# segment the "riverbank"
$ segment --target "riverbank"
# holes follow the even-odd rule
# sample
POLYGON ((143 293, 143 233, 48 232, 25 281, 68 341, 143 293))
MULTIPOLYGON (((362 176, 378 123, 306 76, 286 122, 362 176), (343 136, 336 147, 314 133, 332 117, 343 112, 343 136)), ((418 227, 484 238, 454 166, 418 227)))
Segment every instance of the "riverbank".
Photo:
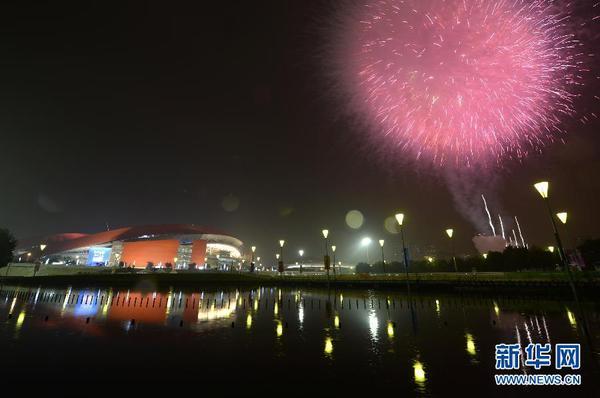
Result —
MULTIPOLYGON (((5 277, 0 276, 0 283, 5 284, 57 286, 69 285, 76 286, 135 286, 141 283, 148 284, 158 287, 209 285, 316 286, 403 289, 409 287, 413 290, 420 291, 434 290, 439 291, 466 291, 514 292, 551 295, 571 293, 567 275, 562 272, 518 272, 504 273, 500 272, 472 273, 420 273, 398 274, 346 274, 337 276, 288 274, 281 275, 269 273, 214 272, 198 271, 149 272, 141 271, 132 273, 103 269, 89 269, 78 270, 71 268, 72 274, 50 274, 48 269, 42 269, 35 277, 25 272, 20 275, 5 277)), ((576 272, 574 276, 574 284, 581 295, 600 297, 600 272, 576 272)))

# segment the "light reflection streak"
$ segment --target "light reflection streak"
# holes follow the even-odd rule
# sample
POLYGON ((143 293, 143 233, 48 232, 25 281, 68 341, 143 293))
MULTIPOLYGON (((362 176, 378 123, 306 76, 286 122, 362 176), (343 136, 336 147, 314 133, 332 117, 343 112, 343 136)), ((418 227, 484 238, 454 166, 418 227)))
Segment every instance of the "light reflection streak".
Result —
POLYGON ((282 322, 278 320, 277 322, 276 329, 276 333, 277 337, 281 337, 283 333, 283 327, 282 322))
POLYGON ((324 352, 326 356, 327 357, 331 357, 333 352, 333 343, 331 337, 327 336, 325 340, 324 352))
POLYGON ((413 363, 414 378, 415 382, 418 386, 422 388, 425 386, 426 378, 426 374, 424 366, 420 361, 416 360, 413 363))
POLYGON ((12 301, 9 311, 9 315, 12 315, 13 314, 14 308, 16 304, 17 299, 16 294, 12 301))
POLYGON ((469 354, 473 356, 477 355, 476 354, 476 347, 475 342, 473 337, 470 333, 466 333, 465 335, 466 339, 466 349, 469 354))
POLYGON ((369 329, 372 340, 376 342, 378 339, 378 330, 379 322, 374 309, 370 309, 369 312, 368 319, 369 325, 369 329))
POLYGON ((387 333, 389 338, 392 339, 394 338, 394 326, 392 321, 388 321, 387 328, 387 333))

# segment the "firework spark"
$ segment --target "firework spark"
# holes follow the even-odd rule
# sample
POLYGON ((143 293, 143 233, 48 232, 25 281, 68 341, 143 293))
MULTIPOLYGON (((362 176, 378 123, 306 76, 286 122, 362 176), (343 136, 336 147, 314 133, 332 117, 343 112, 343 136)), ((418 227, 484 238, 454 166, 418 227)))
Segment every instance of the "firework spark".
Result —
POLYGON ((533 151, 538 151, 563 133, 561 123, 564 117, 574 115, 574 103, 584 70, 582 47, 571 30, 571 2, 555 0, 357 0, 355 9, 343 17, 340 42, 335 59, 343 86, 349 92, 351 108, 361 114, 369 124, 372 138, 382 138, 388 147, 392 144, 411 154, 413 159, 428 159, 436 165, 485 166, 500 164, 505 158, 523 158, 533 151))
POLYGON ((518 229, 520 238, 522 243, 522 247, 526 248, 527 246, 524 239, 519 222, 517 216, 513 217, 515 218, 516 225, 518 229))
POLYGON ((489 223, 493 236, 496 236, 495 228, 492 221, 490 212, 487 205, 487 202, 484 195, 483 194, 481 195, 483 202, 485 211, 486 211, 488 217, 489 223))

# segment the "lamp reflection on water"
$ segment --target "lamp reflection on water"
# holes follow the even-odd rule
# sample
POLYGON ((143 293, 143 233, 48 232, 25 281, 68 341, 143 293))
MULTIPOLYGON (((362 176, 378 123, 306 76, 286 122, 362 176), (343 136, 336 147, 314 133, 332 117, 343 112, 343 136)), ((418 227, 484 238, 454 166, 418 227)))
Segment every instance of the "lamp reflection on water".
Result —
POLYGON ((25 310, 22 310, 19 314, 18 318, 17 319, 15 328, 16 332, 19 332, 24 322, 26 313, 25 314, 25 310))
POLYGON ((326 337, 325 341, 324 352, 327 357, 329 357, 332 355, 333 349, 333 343, 331 337, 326 337))
POLYGON ((440 314, 440 303, 438 299, 436 299, 435 302, 436 308, 436 312, 439 317, 440 314))
POLYGON ((476 354, 476 347, 473 336, 469 333, 467 333, 465 334, 466 340, 466 349, 469 354, 473 356, 477 355, 476 354))
POLYGON ((277 322, 276 331, 277 337, 281 337, 283 333, 283 327, 282 322, 278 320, 277 322))
POLYGON ((569 308, 566 308, 567 315, 569 322, 572 327, 576 327, 577 325, 577 321, 575 316, 574 313, 569 310, 569 308))
POLYGON ((246 325, 247 329, 250 329, 252 326, 252 315, 250 314, 248 314, 246 320, 246 325))
POLYGON ((334 325, 336 329, 339 329, 340 324, 340 320, 339 315, 336 314, 334 318, 334 325))
POLYGON ((420 387, 424 387, 426 380, 426 373, 423 365, 420 361, 416 360, 413 363, 414 377, 415 383, 420 387))
POLYGON ((387 328, 387 333, 389 338, 392 339, 394 336, 394 325, 392 321, 388 321, 387 328))

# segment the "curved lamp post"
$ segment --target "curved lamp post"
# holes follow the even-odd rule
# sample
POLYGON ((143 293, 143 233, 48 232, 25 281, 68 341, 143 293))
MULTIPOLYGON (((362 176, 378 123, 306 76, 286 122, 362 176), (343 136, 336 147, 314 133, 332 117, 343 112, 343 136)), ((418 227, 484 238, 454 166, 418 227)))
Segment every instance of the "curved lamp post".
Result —
POLYGON ((336 275, 336 245, 332 245, 331 248, 333 255, 333 269, 334 279, 336 275))
POLYGON ((251 249, 251 259, 250 268, 250 272, 253 272, 255 268, 254 259, 256 248, 256 246, 252 246, 251 249))
POLYGON ((385 241, 382 239, 380 239, 379 242, 381 248, 382 262, 383 271, 384 275, 386 273, 385 264, 384 249, 384 245, 385 241))
POLYGON ((403 213, 397 213, 395 216, 396 220, 398 223, 400 227, 401 236, 402 240, 403 255, 405 267, 405 271, 407 280, 408 280, 408 252, 406 247, 405 240, 403 222, 405 217, 403 213))
POLYGON ((327 275, 327 279, 329 279, 330 259, 329 260, 328 249, 328 239, 329 231, 326 229, 322 229, 322 234, 324 238, 325 245, 324 266, 327 275))
POLYGON ((285 242, 285 240, 279 240, 280 249, 280 253, 278 257, 278 270, 280 274, 281 276, 284 270, 283 255, 283 249, 285 242))
POLYGON ((451 244, 451 253, 455 272, 458 272, 456 259, 455 256, 454 243, 453 239, 454 231, 452 228, 449 228, 445 230, 445 231, 450 240, 451 244))

